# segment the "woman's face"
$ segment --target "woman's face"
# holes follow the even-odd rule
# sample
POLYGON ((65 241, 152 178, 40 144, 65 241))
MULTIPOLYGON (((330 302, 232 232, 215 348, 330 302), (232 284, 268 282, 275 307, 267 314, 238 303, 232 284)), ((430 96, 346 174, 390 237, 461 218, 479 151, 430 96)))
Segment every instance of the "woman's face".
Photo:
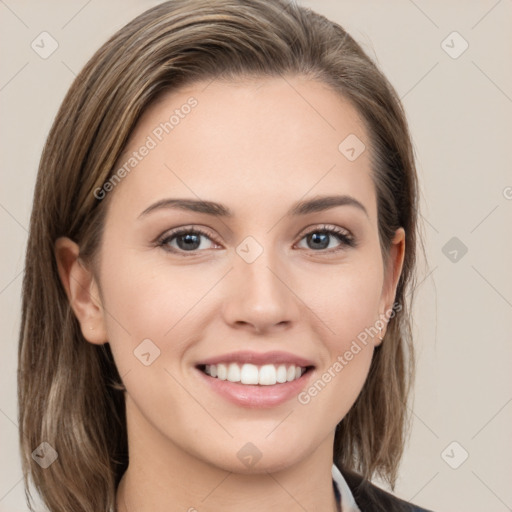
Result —
POLYGON ((234 472, 268 471, 289 466, 320 450, 331 451, 335 427, 355 402, 366 378, 382 321, 392 304, 403 255, 403 231, 398 233, 386 274, 379 245, 375 186, 371 179, 368 135, 354 108, 322 83, 291 77, 232 83, 218 81, 199 83, 166 95, 145 112, 116 168, 126 165, 119 182, 112 182, 97 275, 101 304, 101 324, 126 387, 127 415, 131 450, 163 457, 191 457, 234 472))

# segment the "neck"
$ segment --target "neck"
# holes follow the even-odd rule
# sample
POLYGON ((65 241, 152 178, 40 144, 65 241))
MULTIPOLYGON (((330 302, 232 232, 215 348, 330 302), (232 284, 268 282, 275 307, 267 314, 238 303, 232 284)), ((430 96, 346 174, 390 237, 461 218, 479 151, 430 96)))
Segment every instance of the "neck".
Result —
POLYGON ((183 449, 154 431, 148 435, 148 430, 127 414, 130 462, 116 492, 116 512, 212 512, 220 510, 224 512, 280 512, 284 510, 291 512, 302 512, 306 510, 338 511, 333 488, 331 470, 334 432, 330 433, 316 450, 292 465, 279 468, 263 468, 256 472, 241 473, 236 470, 231 471, 215 466, 183 449))

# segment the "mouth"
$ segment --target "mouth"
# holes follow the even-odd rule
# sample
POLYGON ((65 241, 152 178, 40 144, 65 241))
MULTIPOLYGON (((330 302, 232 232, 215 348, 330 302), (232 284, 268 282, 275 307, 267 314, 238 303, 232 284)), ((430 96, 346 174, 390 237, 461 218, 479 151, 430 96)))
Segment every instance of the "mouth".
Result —
POLYGON ((240 351, 225 354, 198 361, 195 365, 196 374, 209 391, 238 406, 248 408, 266 408, 275 407, 294 399, 309 383, 314 378, 316 365, 311 360, 289 352, 279 351, 273 351, 262 353, 251 351, 240 351))
POLYGON ((271 386, 288 383, 298 380, 306 373, 312 370, 314 367, 310 365, 306 366, 300 366, 293 364, 268 364, 258 365, 250 363, 246 363, 226 362, 227 363, 209 364, 200 364, 195 367, 208 376, 219 380, 251 386, 271 386))

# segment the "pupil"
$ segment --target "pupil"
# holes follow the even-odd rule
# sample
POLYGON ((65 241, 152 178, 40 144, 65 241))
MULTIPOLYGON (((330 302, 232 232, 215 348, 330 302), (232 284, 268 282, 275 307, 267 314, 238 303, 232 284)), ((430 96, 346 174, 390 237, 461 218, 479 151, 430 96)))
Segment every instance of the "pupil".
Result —
POLYGON ((186 234, 186 235, 179 236, 177 241, 180 248, 181 249, 196 249, 200 244, 199 239, 199 235, 195 234, 186 234), (185 243, 180 243, 180 242, 184 242, 185 243))
POLYGON ((324 233, 315 233, 311 235, 311 237, 314 243, 318 248, 318 242, 320 242, 321 248, 326 248, 328 245, 328 234, 324 233))

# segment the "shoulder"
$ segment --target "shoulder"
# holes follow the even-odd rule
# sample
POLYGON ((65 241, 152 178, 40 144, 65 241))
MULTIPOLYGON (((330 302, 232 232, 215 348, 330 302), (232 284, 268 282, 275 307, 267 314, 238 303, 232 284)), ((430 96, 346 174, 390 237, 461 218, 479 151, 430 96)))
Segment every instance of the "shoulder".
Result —
POLYGON ((340 468, 340 471, 345 479, 361 512, 433 512, 398 498, 378 487, 354 472, 340 468))

